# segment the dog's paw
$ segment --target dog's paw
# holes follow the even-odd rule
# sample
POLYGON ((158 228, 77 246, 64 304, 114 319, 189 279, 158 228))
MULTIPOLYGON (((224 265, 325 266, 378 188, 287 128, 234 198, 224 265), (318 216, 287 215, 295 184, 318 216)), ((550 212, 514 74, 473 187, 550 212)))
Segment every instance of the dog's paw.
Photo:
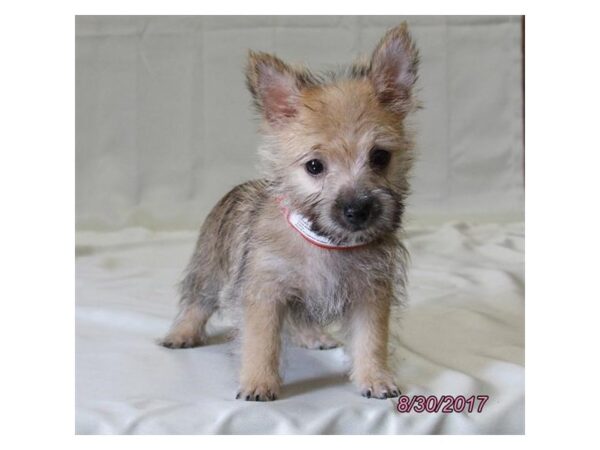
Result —
POLYGON ((203 336, 198 333, 185 333, 171 332, 166 337, 159 341, 159 344, 167 348, 173 349, 190 348, 196 347, 204 345, 206 340, 203 336))
POLYGON ((313 340, 306 341, 300 345, 305 348, 310 349, 326 350, 336 348, 341 346, 342 344, 334 338, 324 334, 318 338, 313 340))
POLYGON ((295 344, 301 347, 309 349, 325 350, 339 347, 343 344, 337 340, 329 335, 325 333, 311 334, 313 333, 306 333, 304 334, 297 334, 294 338, 295 344))
POLYGON ((401 391, 391 379, 383 378, 384 379, 367 380, 357 383, 359 387, 362 396, 369 398, 383 399, 399 397, 401 395, 401 391))
POLYGON ((236 395, 236 399, 239 399, 249 401, 273 401, 277 399, 279 394, 279 387, 271 385, 265 384, 254 386, 244 386, 240 388, 236 395))

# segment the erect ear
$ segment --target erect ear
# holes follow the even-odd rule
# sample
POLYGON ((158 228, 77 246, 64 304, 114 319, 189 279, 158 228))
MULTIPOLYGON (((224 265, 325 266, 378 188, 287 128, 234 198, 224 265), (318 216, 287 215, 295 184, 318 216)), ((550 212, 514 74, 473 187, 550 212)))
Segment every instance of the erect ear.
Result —
POLYGON ((307 75, 293 69, 275 56, 270 54, 250 51, 246 71, 246 81, 257 108, 271 125, 283 124, 296 116, 300 104, 299 97, 300 91, 306 80, 302 79, 307 75))
POLYGON ((370 77, 379 100, 385 107, 394 112, 403 116, 407 114, 413 107, 412 90, 417 78, 418 59, 418 52, 410 36, 406 22, 399 26, 389 30, 379 43, 372 56, 371 63, 370 77))

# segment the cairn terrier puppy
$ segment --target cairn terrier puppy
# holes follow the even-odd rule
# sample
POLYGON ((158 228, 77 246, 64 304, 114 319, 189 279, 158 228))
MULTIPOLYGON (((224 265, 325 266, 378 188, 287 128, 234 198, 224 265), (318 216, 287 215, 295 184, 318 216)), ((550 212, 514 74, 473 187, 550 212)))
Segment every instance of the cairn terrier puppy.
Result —
POLYGON ((262 119, 261 131, 264 142, 261 153, 265 178, 240 184, 221 199, 207 217, 201 229, 199 239, 181 285, 180 311, 162 345, 171 348, 186 348, 206 344, 205 325, 216 309, 234 306, 240 311, 241 369, 238 398, 255 401, 276 400, 281 388, 279 365, 282 332, 285 328, 299 345, 316 349, 331 348, 338 344, 322 327, 335 320, 343 324, 352 361, 351 378, 365 397, 383 399, 400 395, 388 363, 388 327, 391 307, 404 294, 405 252, 398 235, 409 185, 408 180, 413 145, 405 124, 406 116, 416 107, 412 90, 417 77, 418 54, 405 23, 387 32, 369 59, 336 73, 313 74, 305 68, 288 65, 272 54, 250 52, 246 72, 248 86, 262 119))

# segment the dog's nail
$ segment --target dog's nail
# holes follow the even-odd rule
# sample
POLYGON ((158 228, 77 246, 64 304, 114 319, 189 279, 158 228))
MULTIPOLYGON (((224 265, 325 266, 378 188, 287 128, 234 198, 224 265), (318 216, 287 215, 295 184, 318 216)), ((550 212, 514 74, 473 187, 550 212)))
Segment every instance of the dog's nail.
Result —
POLYGON ((325 348, 325 346, 323 345, 319 345, 319 350, 324 350, 325 348))
POLYGON ((365 394, 367 398, 371 398, 372 394, 371 390, 370 389, 366 391, 366 394, 365 394))
POLYGON ((240 398, 241 394, 239 391, 238 393, 237 393, 235 398, 238 399, 240 398))
POLYGON ((251 397, 250 395, 247 395, 245 399, 247 401, 249 401, 251 397))
POLYGON ((255 397, 255 401, 259 401, 260 400, 260 396, 258 393, 255 397))

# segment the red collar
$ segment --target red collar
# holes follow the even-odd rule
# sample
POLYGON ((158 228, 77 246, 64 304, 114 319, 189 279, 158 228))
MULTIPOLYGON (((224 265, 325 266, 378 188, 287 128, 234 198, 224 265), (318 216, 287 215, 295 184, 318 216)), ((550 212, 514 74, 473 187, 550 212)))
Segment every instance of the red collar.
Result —
POLYGON ((285 198, 278 198, 278 202, 286 220, 290 226, 304 238, 308 242, 322 249, 335 250, 345 250, 358 248, 367 244, 365 243, 337 243, 327 236, 320 234, 313 230, 312 223, 309 219, 297 212, 290 210, 289 203, 285 198))

